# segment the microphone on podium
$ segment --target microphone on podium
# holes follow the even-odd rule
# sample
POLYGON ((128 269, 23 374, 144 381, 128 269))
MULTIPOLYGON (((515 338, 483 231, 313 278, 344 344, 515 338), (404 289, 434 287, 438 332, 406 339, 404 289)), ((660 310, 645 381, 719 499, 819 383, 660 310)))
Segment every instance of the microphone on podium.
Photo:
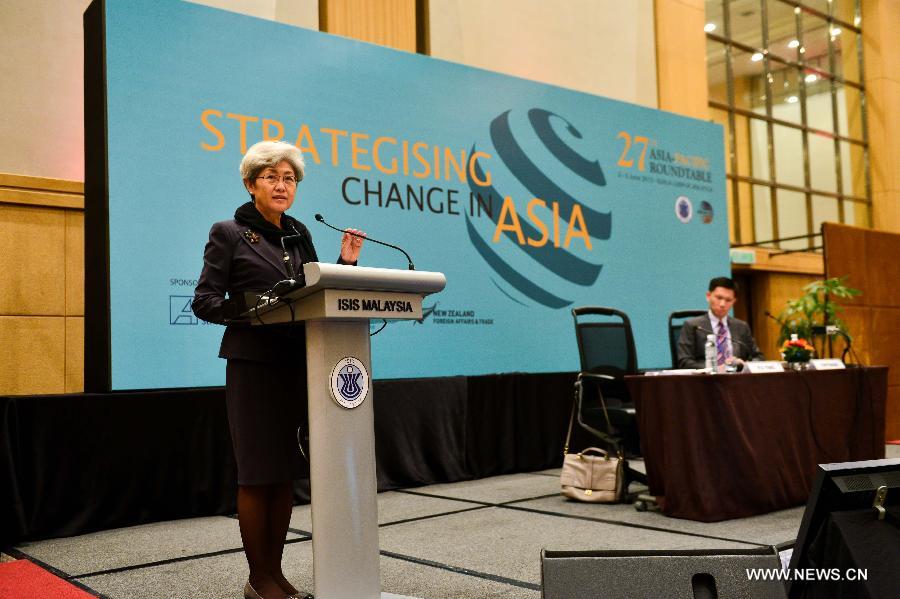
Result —
POLYGON ((336 227, 326 222, 321 214, 316 213, 314 216, 315 220, 334 230, 362 238, 377 244, 383 245, 399 251, 405 256, 408 262, 408 270, 415 270, 414 265, 408 253, 401 248, 395 245, 377 240, 365 235, 362 235, 336 227))
POLYGON ((767 310, 764 313, 767 317, 773 320, 781 326, 785 326, 785 323, 777 317, 767 310))

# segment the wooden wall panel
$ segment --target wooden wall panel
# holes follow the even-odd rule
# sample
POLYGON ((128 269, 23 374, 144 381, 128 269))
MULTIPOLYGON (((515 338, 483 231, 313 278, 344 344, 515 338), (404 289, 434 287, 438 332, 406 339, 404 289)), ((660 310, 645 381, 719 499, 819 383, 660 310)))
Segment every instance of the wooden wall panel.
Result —
POLYGON ((65 216, 65 316, 84 316, 84 277, 85 267, 84 224, 84 213, 79 211, 66 211, 65 216))
POLYGON ((818 279, 815 275, 793 273, 749 271, 750 300, 752 307, 748 316, 752 326, 754 336, 761 350, 768 359, 780 359, 778 341, 780 329, 778 323, 765 315, 766 310, 777 316, 784 308, 787 301, 797 297, 801 294, 802 287, 818 279))
MULTIPOLYGON (((872 342, 870 329, 872 320, 869 307, 857 305, 851 306, 847 304, 839 313, 839 317, 845 324, 852 337, 852 346, 860 362, 867 364, 874 364, 871 350, 873 346, 872 342)), ((893 374, 889 372, 889 377, 893 374)))
POLYGON ((896 110, 900 102, 900 54, 897 50, 897 25, 900 20, 900 3, 896 0, 862 0, 861 5, 864 70, 869 141, 869 154, 872 188, 872 224, 874 228, 886 231, 900 232, 900 170, 896 167, 900 159, 900 147, 896 141, 900 136, 900 111, 896 110))
MULTIPOLYGON (((870 269, 858 267, 858 263, 864 260, 867 249, 866 236, 862 233, 864 229, 828 223, 825 228, 827 238, 825 242, 826 248, 826 271, 829 277, 840 277, 847 276, 847 283, 850 287, 868 290, 870 285, 868 280, 870 269), (835 232, 841 233, 835 236, 835 232)), ((861 296, 845 301, 846 305, 864 305, 869 301, 869 297, 861 296)))
POLYGON ((0 394, 32 394, 61 393, 65 388, 65 368, 66 364, 65 347, 66 330, 64 317, 19 316, 0 316, 0 363, 14 366, 10 368, 0 368, 0 394))
POLYGON ((79 393, 84 391, 84 317, 65 317, 65 370, 64 393, 79 393))
POLYGON ((320 29, 327 32, 410 52, 416 52, 416 0, 320 0, 319 7, 320 29))
POLYGON ((12 174, 0 173, 0 202, 45 207, 53 207, 77 209, 83 209, 84 205, 83 194, 83 183, 72 181, 12 174))
POLYGON ((889 365, 888 385, 900 385, 900 345, 897 341, 897 336, 900 332, 900 307, 869 307, 866 312, 870 321, 869 328, 870 337, 867 341, 866 346, 868 348, 872 364, 882 364, 889 365))
MULTIPOLYGON (((866 258, 857 261, 866 265, 865 291, 868 297, 860 299, 870 306, 892 306, 900 309, 900 301, 898 301, 898 287, 900 287, 900 234, 895 234, 861 229, 865 232, 865 254, 859 255, 866 258)), ((893 330, 900 333, 900 327, 893 330)))
POLYGON ((888 391, 885 418, 886 441, 900 441, 900 386, 888 386, 888 391))
POLYGON ((828 223, 823 230, 826 253, 826 271, 828 276, 847 276, 850 285, 861 290, 862 295, 854 299, 841 315, 853 337, 853 345, 863 363, 888 366, 889 395, 886 410, 886 439, 900 439, 900 395, 897 391, 900 386, 900 346, 895 341, 900 328, 900 294, 896 291, 900 280, 900 265, 896 262, 900 252, 900 234, 878 231, 828 223))
POLYGON ((2 276, 2 285, 0 295, 0 315, 63 315, 65 310, 65 213, 59 209, 0 204, 0 272, 2 276))
POLYGON ((29 394, 75 392, 83 391, 84 240, 83 183, 0 173, 0 358, 7 367, 0 369, 0 394, 29 394))
POLYGON ((705 120, 709 119, 705 36, 697 34, 703 30, 705 22, 705 5, 703 0, 655 0, 654 10, 657 57, 658 105, 660 109, 705 120))

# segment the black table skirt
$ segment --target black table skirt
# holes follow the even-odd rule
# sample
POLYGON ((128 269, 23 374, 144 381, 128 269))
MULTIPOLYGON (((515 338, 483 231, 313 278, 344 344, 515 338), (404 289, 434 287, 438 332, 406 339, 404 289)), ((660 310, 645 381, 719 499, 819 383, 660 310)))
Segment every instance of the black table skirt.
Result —
MULTIPOLYGON (((23 540, 36 540, 170 519, 234 513, 236 508, 236 472, 226 418, 223 387, 91 394, 0 397, 0 549, 23 540)), ((572 398, 575 373, 550 373, 388 380, 373 383, 378 486, 380 491, 557 467, 561 465, 563 441, 572 398)), ((309 480, 301 480, 294 485, 297 502, 309 502, 309 480)))

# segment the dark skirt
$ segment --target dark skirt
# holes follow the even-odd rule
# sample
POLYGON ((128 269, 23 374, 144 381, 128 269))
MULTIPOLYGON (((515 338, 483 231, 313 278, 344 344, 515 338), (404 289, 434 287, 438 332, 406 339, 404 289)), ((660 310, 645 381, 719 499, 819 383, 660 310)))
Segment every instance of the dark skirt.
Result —
POLYGON ((309 467, 298 447, 298 428, 302 429, 304 450, 307 446, 305 438, 308 433, 307 420, 307 397, 305 364, 277 364, 228 359, 226 371, 226 402, 228 419, 238 471, 238 485, 258 485, 280 483, 308 477, 309 467))

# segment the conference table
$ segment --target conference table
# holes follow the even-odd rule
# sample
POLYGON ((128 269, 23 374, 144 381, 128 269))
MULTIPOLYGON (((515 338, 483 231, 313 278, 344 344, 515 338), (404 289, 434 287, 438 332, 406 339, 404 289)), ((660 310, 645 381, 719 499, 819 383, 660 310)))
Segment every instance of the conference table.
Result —
POLYGON ((624 377, 636 410, 650 493, 656 496, 664 515, 706 522, 753 516, 806 503, 818 464, 883 458, 888 367, 857 367, 847 369, 756 374, 706 374, 639 376, 624 377))

